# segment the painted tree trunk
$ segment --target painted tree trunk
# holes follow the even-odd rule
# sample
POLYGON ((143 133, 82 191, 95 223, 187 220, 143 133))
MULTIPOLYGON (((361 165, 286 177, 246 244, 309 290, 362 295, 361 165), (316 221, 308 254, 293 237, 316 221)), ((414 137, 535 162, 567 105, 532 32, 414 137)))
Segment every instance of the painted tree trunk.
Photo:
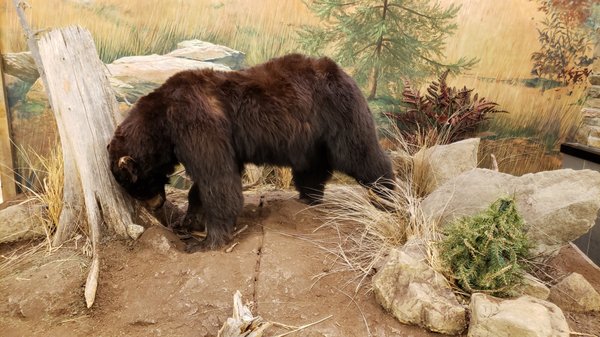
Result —
POLYGON ((10 139, 10 121, 8 111, 8 105, 6 100, 3 77, 2 65, 0 61, 0 203, 13 197, 16 195, 15 180, 13 168, 13 154, 10 139))

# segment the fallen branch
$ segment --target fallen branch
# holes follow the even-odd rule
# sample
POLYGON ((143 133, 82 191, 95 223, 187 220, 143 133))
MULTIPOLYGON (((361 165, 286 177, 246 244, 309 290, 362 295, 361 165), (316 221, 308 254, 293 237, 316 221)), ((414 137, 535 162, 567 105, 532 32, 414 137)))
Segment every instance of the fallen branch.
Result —
POLYGON ((254 317, 248 307, 243 305, 241 294, 238 289, 233 297, 233 317, 228 318, 218 333, 217 337, 261 337, 268 328, 272 326, 272 323, 263 321, 263 320, 260 316, 254 317))
POLYGON ((275 326, 290 330, 292 330, 275 336, 273 337, 282 337, 303 330, 320 323, 334 316, 330 315, 318 321, 297 327, 275 322, 266 322, 259 316, 254 317, 248 307, 243 305, 240 291, 238 289, 233 297, 233 314, 224 324, 219 331, 217 337, 262 337, 266 330, 272 326, 275 326))

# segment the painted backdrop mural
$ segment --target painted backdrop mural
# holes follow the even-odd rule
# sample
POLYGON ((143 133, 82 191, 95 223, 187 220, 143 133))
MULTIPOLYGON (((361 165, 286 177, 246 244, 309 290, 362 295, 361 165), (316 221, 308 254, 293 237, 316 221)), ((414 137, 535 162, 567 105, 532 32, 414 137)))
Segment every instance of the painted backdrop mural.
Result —
MULTIPOLYGON (((26 12, 31 25, 43 35, 44 30, 76 24, 91 31, 123 112, 141 95, 147 93, 177 71, 190 68, 241 69, 289 52, 297 52, 329 56, 344 66, 361 84, 382 127, 398 126, 403 130, 415 131, 415 119, 436 130, 453 123, 466 123, 455 139, 475 133, 485 138, 483 150, 497 155, 502 170, 515 173, 560 167, 557 149, 579 123, 589 73, 598 54, 598 25, 600 14, 600 0, 575 1, 559 0, 471 0, 467 1, 381 0, 358 0, 349 5, 339 0, 308 1, 294 0, 153 0, 30 0, 26 12), (479 115, 490 118, 486 124, 468 123, 479 115), (450 111, 437 95, 453 97, 450 111), (464 106, 470 106, 469 113, 460 115, 464 106), (427 96, 427 87, 437 94, 427 96)), ((28 54, 25 40, 12 1, 1 0, 0 49, 3 55, 4 77, 7 89, 13 139, 17 148, 17 168, 35 165, 27 154, 30 150, 46 155, 56 144, 54 122, 33 62, 28 54)))

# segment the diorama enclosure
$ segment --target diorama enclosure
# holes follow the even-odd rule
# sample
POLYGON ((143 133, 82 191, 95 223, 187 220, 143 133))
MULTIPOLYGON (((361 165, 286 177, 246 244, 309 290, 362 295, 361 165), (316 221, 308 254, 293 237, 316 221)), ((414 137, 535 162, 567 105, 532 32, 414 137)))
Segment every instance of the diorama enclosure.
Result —
POLYGON ((3 336, 565 336, 600 336, 600 81, 600 0, 417 1, 413 0, 255 0, 139 1, 93 0, 0 0, 0 190, 0 331, 3 336), (143 176, 163 159, 142 160, 133 153, 114 153, 118 130, 136 110, 150 130, 168 130, 169 138, 132 132, 119 147, 138 142, 144 150, 165 149, 174 168, 161 176, 167 182, 159 208, 139 200, 127 185, 142 181, 138 190, 155 182, 143 176), (230 174, 241 182, 228 192, 240 194, 239 212, 225 220, 219 216, 238 206, 218 186, 230 174), (226 164, 212 164, 210 175, 196 168, 219 162, 229 145, 236 170, 226 164), (232 228, 215 244, 203 245, 215 230, 228 221, 232 228), (242 143, 255 145, 256 153, 235 147, 242 143), (314 163, 310 170, 300 170, 304 161, 314 163), (187 146, 168 143, 184 137, 187 146), (127 183, 118 175, 127 171, 127 183))

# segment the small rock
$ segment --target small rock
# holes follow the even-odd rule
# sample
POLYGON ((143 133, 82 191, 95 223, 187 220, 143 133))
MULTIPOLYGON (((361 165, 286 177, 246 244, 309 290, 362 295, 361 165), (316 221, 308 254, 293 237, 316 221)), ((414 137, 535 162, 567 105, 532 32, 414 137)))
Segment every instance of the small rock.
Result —
POLYGON ((39 73, 32 56, 31 57, 31 52, 20 52, 18 53, 11 53, 3 54, 1 58, 3 63, 4 73, 8 75, 14 76, 30 84, 36 81, 39 77, 39 73))
POLYGON ((504 300, 483 294, 477 293, 472 295, 470 305, 471 319, 467 337, 568 337, 570 332, 566 319, 560 308, 549 302, 529 296, 524 296, 514 299, 504 300))
POLYGON ((145 230, 138 240, 141 244, 156 250, 162 253, 168 253, 174 250, 184 251, 185 245, 175 234, 163 227, 159 226, 152 226, 145 230))
POLYGON ((127 227, 127 232, 129 236, 135 240, 139 238, 144 231, 145 229, 144 227, 136 224, 129 224, 127 227))
POLYGON ((476 168, 478 159, 478 150, 480 142, 480 138, 471 138, 445 145, 437 145, 420 151, 414 155, 413 160, 414 166, 426 171, 428 175, 427 180, 431 182, 428 186, 429 192, 451 179, 466 171, 476 168))
POLYGON ((516 290, 519 293, 523 295, 527 295, 543 300, 547 300, 550 293, 550 289, 543 283, 533 276, 525 272, 523 280, 523 284, 519 286, 516 290))
POLYGON ((415 324, 435 332, 450 334, 459 334, 464 330, 466 323, 466 310, 458 301, 443 276, 435 271, 427 264, 424 246, 415 241, 409 241, 404 247, 392 250, 382 268, 373 278, 373 286, 375 295, 378 302, 401 322, 405 324, 415 324))
POLYGON ((600 312, 600 295, 588 281, 581 275, 577 273, 573 273, 551 288, 549 300, 556 304, 564 310, 579 312, 588 312, 593 311, 600 312))

